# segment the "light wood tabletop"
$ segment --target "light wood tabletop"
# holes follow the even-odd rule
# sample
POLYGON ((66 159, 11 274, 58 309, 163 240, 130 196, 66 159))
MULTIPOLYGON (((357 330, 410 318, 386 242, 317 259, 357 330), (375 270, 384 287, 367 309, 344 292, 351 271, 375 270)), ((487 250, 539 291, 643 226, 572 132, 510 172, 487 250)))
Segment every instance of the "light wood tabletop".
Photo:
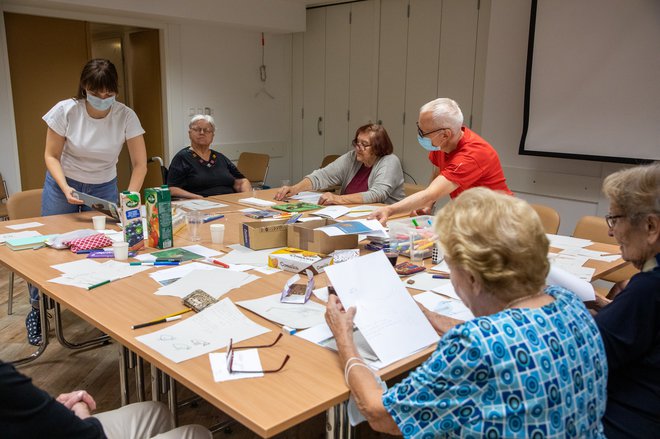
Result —
MULTIPOLYGON (((349 393, 343 379, 343 372, 335 353, 294 336, 285 335, 275 347, 260 350, 259 354, 264 368, 277 367, 285 354, 291 355, 290 360, 282 371, 259 378, 216 383, 213 379, 208 356, 202 356, 177 364, 137 341, 135 337, 161 329, 175 322, 136 330, 131 329, 132 325, 148 321, 182 309, 181 300, 174 297, 153 295, 159 285, 147 275, 157 267, 145 272, 104 285, 89 291, 47 281, 61 274, 52 265, 85 258, 70 251, 47 248, 36 250, 12 251, 5 246, 0 246, 0 262, 38 287, 50 297, 166 373, 221 410, 262 437, 270 437, 302 422, 348 399, 349 393)), ((76 229, 91 228, 92 212, 4 222, 0 223, 0 233, 9 233, 8 225, 37 221, 45 225, 35 228, 42 234, 60 233, 76 229)), ((261 278, 225 295, 233 301, 262 297, 278 292, 291 274, 282 272, 269 275, 256 274, 261 278)), ((385 380, 399 375, 423 362, 436 347, 432 346, 380 371, 385 380)), ((226 224, 225 243, 237 243, 239 236, 239 224, 249 219, 235 209, 238 205, 234 204, 226 210, 226 217, 221 220, 226 224)), ((244 343, 248 345, 270 343, 280 331, 280 327, 248 311, 241 309, 247 317, 272 331, 244 343)), ((596 268, 596 277, 600 277, 622 266, 623 260, 610 263, 590 261, 586 264, 596 268)), ((194 243, 225 251, 228 247, 211 244, 209 226, 214 222, 201 225, 201 241, 194 243)), ((246 194, 233 194, 212 199, 227 203, 235 203, 246 194)), ((186 231, 181 231, 175 238, 175 247, 193 244, 186 239, 186 231)), ((593 244, 592 249, 610 252, 618 252, 618 247, 604 244, 593 244)), ((316 288, 327 284, 326 274, 315 276, 316 288)), ((272 197, 276 190, 259 191, 260 198, 272 197)), ((108 222, 108 228, 116 228, 108 222)), ((190 312, 182 317, 190 318, 190 312)))

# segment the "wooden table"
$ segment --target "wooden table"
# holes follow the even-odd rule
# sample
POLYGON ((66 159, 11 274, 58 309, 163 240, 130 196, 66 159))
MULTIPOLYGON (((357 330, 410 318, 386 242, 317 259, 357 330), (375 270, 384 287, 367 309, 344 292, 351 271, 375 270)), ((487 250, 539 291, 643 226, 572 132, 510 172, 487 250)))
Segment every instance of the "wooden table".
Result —
MULTIPOLYGON (((275 347, 259 351, 261 360, 265 367, 279 363, 285 353, 292 357, 280 373, 267 374, 262 378, 215 383, 213 379, 208 357, 204 355, 178 364, 171 361, 136 340, 136 336, 162 329, 164 325, 132 331, 131 326, 181 309, 180 298, 153 295, 158 286, 147 274, 157 268, 100 287, 90 291, 48 282, 61 274, 50 266, 83 258, 67 250, 42 249, 38 250, 13 251, 0 245, 0 262, 36 286, 48 296, 64 306, 191 390, 262 437, 270 437, 334 407, 348 399, 349 391, 343 380, 343 372, 335 353, 293 336, 285 336, 275 347)), ((42 235, 90 227, 92 212, 3 222, 0 228, 0 233, 11 232, 6 226, 35 220, 45 224, 37 229, 42 235)), ((291 273, 277 273, 270 275, 264 275, 258 280, 230 292, 227 296, 233 301, 257 298, 278 292, 291 273)), ((385 380, 399 375, 423 362, 436 347, 432 346, 382 370, 381 375, 385 380)), ((238 242, 239 223, 247 219, 233 207, 223 208, 227 212, 226 219, 225 244, 238 242)), ((280 327, 250 312, 244 311, 248 318, 274 331, 250 340, 247 344, 260 344, 272 341, 280 327)), ((601 276, 620 267, 622 263, 606 263, 591 261, 598 272, 595 276, 601 276)), ((224 250, 224 246, 211 245, 209 223, 201 226, 201 245, 224 250)), ((246 194, 235 194, 213 198, 219 201, 234 203, 246 194)), ((594 249, 615 252, 617 247, 594 243, 594 249)), ((176 247, 192 244, 181 236, 175 236, 176 247)), ((316 277, 316 287, 327 285, 327 279, 325 274, 316 277)), ((274 190, 258 192, 261 197, 269 197, 274 190)))

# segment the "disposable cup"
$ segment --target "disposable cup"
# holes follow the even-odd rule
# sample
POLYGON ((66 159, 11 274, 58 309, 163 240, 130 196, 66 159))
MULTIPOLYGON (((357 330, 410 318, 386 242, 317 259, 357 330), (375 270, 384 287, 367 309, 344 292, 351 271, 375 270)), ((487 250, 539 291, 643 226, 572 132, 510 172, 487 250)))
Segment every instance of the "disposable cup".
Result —
POLYGON ((94 230, 104 230, 105 228, 106 220, 106 216, 104 215, 97 215, 99 216, 93 216, 92 218, 94 230))
POLYGON ((117 260, 124 260, 128 259, 128 243, 126 242, 115 242, 114 244, 113 242, 113 247, 114 259, 117 260))
POLYGON ((188 239, 191 241, 198 241, 201 239, 199 234, 199 230, 204 218, 204 214, 199 211, 191 211, 186 213, 186 223, 188 231, 188 239))
POLYGON ((223 244, 224 238, 225 225, 223 224, 212 224, 210 227, 212 243, 215 244, 223 244))

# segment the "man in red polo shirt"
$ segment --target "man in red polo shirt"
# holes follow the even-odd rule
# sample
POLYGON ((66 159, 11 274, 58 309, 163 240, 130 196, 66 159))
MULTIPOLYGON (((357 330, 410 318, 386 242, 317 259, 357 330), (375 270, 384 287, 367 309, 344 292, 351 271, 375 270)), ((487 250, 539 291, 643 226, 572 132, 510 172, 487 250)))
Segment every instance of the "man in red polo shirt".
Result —
POLYGON ((418 214, 427 214, 431 212, 433 205, 439 198, 449 194, 452 199, 471 187, 483 186, 512 195, 507 185, 498 155, 494 148, 477 134, 463 125, 463 115, 457 103, 451 99, 439 98, 422 106, 417 123, 418 131, 418 141, 423 148, 429 151, 429 160, 436 166, 432 180, 427 188, 408 197, 394 204, 377 209, 368 218, 377 219, 384 224, 390 216, 414 211, 418 214))

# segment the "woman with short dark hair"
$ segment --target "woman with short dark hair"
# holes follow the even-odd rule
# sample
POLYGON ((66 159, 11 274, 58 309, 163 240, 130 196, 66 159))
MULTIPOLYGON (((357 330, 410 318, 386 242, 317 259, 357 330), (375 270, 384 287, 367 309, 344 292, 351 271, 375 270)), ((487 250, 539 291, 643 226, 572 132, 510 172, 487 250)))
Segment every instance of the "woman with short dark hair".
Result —
POLYGON ((314 190, 320 190, 337 185, 341 186, 340 195, 328 192, 322 194, 319 200, 320 205, 371 203, 381 203, 392 204, 404 198, 403 183, 403 173, 399 159, 393 152, 392 143, 384 127, 377 124, 367 124, 357 129, 355 137, 352 143, 353 149, 341 156, 324 168, 318 169, 293 186, 283 186, 275 196, 275 200, 282 200, 303 191, 314 190))

